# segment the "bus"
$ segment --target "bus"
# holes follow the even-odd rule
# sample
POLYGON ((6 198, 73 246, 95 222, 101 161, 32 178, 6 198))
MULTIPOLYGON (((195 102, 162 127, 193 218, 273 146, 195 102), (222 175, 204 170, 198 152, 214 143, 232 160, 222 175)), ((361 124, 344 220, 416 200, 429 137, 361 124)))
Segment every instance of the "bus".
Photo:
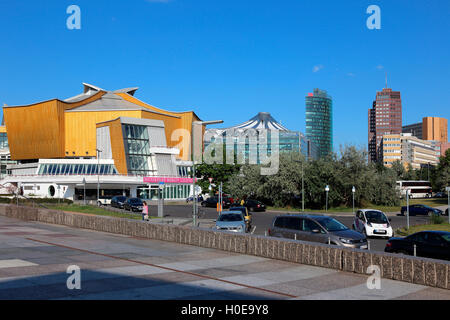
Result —
POLYGON ((402 198, 406 198, 406 194, 408 190, 409 192, 409 198, 431 198, 432 196, 432 189, 431 182, 427 181, 397 181, 397 191, 398 189, 402 198))

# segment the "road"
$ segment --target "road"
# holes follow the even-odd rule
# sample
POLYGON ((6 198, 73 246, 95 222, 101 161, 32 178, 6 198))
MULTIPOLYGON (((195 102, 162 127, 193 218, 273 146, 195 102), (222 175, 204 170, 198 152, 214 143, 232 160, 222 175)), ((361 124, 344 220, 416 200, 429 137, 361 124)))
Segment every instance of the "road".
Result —
MULTIPOLYGON (((265 233, 271 225, 273 218, 282 213, 267 211, 265 212, 257 212, 253 213, 253 226, 256 227, 254 234, 259 235, 265 235, 265 233)), ((164 214, 167 217, 190 218, 192 217, 192 205, 165 205, 164 214)), ((385 246, 387 239, 369 238, 371 251, 384 251, 385 246)), ((353 217, 345 214, 328 214, 334 217, 349 228, 352 228, 353 217)), ((200 208, 201 219, 217 219, 217 213, 214 208, 200 208)), ((407 223, 405 216, 390 216, 392 225, 394 229, 405 227, 407 223)), ((429 218, 424 216, 410 216, 410 225, 425 224, 427 223, 429 218)), ((150 214, 157 212, 157 206, 150 206, 150 214)))
MULTIPOLYGON (((0 300, 18 299, 135 300, 235 300, 296 299, 315 300, 338 299, 348 300, 363 299, 415 299, 450 300, 450 291, 386 279, 382 279, 380 290, 371 290, 367 288, 368 275, 357 274, 253 256, 243 255, 212 249, 154 240, 141 239, 125 236, 17 220, 0 216, 0 300)), ((161 310, 170 318, 176 318, 180 314, 174 314, 173 310, 161 310)))

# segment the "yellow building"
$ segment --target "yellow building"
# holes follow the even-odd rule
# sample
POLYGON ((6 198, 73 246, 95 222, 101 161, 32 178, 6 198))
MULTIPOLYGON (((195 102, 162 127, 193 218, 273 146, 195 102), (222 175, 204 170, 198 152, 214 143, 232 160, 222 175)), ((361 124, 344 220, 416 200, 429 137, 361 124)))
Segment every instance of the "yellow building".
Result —
POLYGON ((422 136, 423 140, 430 140, 439 141, 442 143, 448 143, 448 123, 447 119, 443 118, 435 117, 425 117, 423 119, 422 136))
POLYGON ((130 161, 127 157, 128 151, 124 149, 125 125, 115 120, 122 118, 128 118, 154 120, 162 121, 166 140, 165 147, 178 149, 177 159, 186 161, 190 160, 190 151, 192 122, 201 120, 193 111, 181 112, 170 112, 153 106, 141 101, 134 96, 138 88, 130 88, 113 91, 108 91, 89 84, 84 84, 84 92, 74 97, 64 100, 55 99, 24 106, 3 106, 5 127, 0 127, 0 132, 7 132, 10 152, 12 160, 65 159, 83 158, 88 159, 96 158, 98 146, 97 135, 98 128, 109 122, 110 132, 110 139, 113 150, 112 157, 120 174, 130 174, 130 161))
POLYGON ((419 139, 411 134, 406 133, 402 134, 398 134, 384 135, 382 141, 382 148, 383 162, 385 166, 390 167, 396 161, 400 161, 406 169, 410 165, 415 169, 421 168, 422 166, 437 165, 439 161, 440 149, 440 145, 434 141, 427 141, 419 139))

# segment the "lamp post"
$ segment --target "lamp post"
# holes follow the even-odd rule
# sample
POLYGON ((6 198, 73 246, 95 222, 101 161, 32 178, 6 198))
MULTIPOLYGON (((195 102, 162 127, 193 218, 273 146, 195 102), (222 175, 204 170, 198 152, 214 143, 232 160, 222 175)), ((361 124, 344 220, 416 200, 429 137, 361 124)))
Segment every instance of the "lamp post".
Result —
POLYGON ((447 210, 449 221, 449 225, 450 223, 450 187, 447 187, 446 190, 448 193, 448 210, 447 208, 448 212, 447 210))
POLYGON ((192 184, 193 190, 193 225, 195 228, 197 221, 197 200, 195 188, 196 177, 195 170, 195 165, 194 144, 195 141, 194 136, 194 125, 202 125, 206 126, 207 125, 218 124, 223 123, 223 120, 218 120, 214 121, 193 121, 191 127, 191 146, 192 166, 193 180, 192 184))
POLYGON ((83 201, 85 207, 86 205, 86 180, 83 176, 83 181, 82 181, 84 188, 83 201))
POLYGON ((327 213, 328 205, 328 193, 330 189, 328 185, 325 187, 326 195, 326 211, 327 213))
POLYGON ((98 175, 97 184, 97 205, 98 205, 100 201, 99 198, 99 192, 100 182, 99 178, 100 172, 100 161, 99 157, 102 150, 96 149, 97 153, 98 166, 97 167, 97 177, 98 175))
POLYGON ((410 226, 409 221, 410 223, 409 216, 409 189, 406 190, 407 206, 407 229, 408 231, 410 226))
POLYGON ((304 193, 304 168, 303 161, 295 160, 294 160, 295 162, 300 163, 301 163, 302 169, 302 212, 306 211, 305 210, 304 193))
POLYGON ((355 195, 356 189, 353 185, 352 191, 353 199, 353 214, 355 214, 355 195))

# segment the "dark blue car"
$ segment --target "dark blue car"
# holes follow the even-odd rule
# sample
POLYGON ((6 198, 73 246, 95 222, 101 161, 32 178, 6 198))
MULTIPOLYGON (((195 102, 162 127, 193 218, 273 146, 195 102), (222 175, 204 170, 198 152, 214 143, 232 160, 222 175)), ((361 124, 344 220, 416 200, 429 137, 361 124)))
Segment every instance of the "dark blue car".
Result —
MULTIPOLYGON (((410 205, 409 208, 409 215, 426 215, 431 216, 432 214, 437 215, 442 215, 443 211, 439 209, 434 208, 424 205, 418 204, 414 204, 416 205, 410 205)), ((401 208, 401 214, 406 216, 407 212, 407 207, 405 206, 401 208)))

